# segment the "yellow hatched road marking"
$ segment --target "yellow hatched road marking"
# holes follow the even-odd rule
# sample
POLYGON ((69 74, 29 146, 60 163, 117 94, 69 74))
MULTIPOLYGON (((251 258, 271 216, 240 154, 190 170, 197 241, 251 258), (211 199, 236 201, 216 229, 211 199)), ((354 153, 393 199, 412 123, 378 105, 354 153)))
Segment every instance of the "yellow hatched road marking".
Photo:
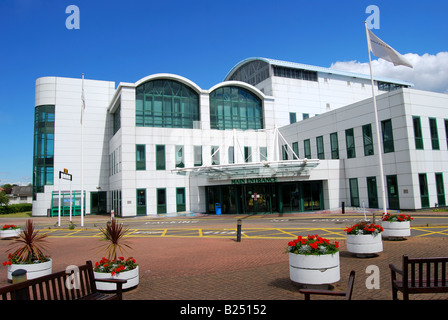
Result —
MULTIPOLYGON (((319 236, 324 236, 328 238, 338 239, 345 238, 344 228, 242 228, 242 237, 256 239, 288 239, 297 237, 299 235, 306 236, 309 234, 319 234, 319 236)), ((203 238, 207 237, 216 238, 228 238, 237 236, 237 228, 165 228, 163 229, 130 229, 126 237, 198 237, 203 238)), ((96 229, 83 229, 79 230, 57 229, 52 229, 48 230, 42 229, 42 233, 46 233, 50 237, 58 238, 75 237, 85 238, 86 237, 101 237, 102 233, 96 229)), ((448 226, 431 226, 429 227, 412 227, 410 229, 422 234, 413 235, 413 237, 442 236, 448 236, 448 226)))

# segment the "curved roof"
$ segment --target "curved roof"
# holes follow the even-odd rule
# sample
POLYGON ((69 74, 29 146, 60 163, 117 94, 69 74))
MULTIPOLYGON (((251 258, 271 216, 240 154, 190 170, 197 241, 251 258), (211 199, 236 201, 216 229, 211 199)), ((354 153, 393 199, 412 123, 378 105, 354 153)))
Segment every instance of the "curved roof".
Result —
MULTIPOLYGON (((230 71, 225 78, 225 82, 226 81, 231 78, 231 77, 236 70, 245 64, 253 61, 258 60, 263 61, 271 65, 285 67, 289 68, 307 70, 314 71, 322 73, 333 74, 344 76, 370 80, 370 75, 351 72, 322 67, 298 63, 279 60, 260 57, 254 57, 243 60, 233 67, 230 71)), ((413 84, 405 81, 390 78, 374 76, 375 80, 409 86, 413 86, 413 84)))
POLYGON ((147 76, 139 80, 135 83, 135 87, 137 87, 142 84, 149 81, 160 79, 165 79, 174 80, 182 83, 188 86, 198 93, 199 95, 202 91, 202 90, 197 84, 190 80, 184 77, 175 74, 165 73, 158 73, 160 74, 155 74, 147 76))

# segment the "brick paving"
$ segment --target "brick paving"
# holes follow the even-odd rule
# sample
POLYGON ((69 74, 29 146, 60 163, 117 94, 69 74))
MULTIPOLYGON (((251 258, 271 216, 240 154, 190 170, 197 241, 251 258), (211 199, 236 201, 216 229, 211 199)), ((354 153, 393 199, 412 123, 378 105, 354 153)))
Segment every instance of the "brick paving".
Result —
MULTIPOLYGON (((138 287, 124 293, 124 300, 303 300, 303 295, 298 292, 298 287, 289 281, 288 255, 284 253, 287 244, 286 240, 254 239, 244 239, 240 242, 230 239, 192 238, 165 238, 149 237, 147 238, 128 238, 132 248, 127 254, 136 258, 140 267, 140 282, 138 287)), ((346 251, 345 240, 340 241, 340 260, 341 280, 334 285, 334 290, 344 290, 350 270, 356 270, 356 276, 353 299, 358 300, 391 300, 389 262, 401 266, 401 255, 406 254, 412 257, 448 256, 448 237, 410 237, 403 241, 383 241, 384 250, 378 256, 371 258, 358 258, 346 251), (366 289, 366 281, 369 276, 365 270, 370 265, 378 266, 380 273, 380 289, 366 289)), ((48 251, 53 259, 53 271, 63 270, 70 264, 81 264, 88 260, 97 261, 102 255, 99 250, 102 244, 97 238, 48 238, 48 251)), ((413 300, 448 300, 448 294, 427 294, 425 295, 410 295, 413 300)), ((0 240, 0 262, 5 262, 12 240, 0 240)), ((6 278, 6 267, 0 266, 0 287, 8 284, 6 278)), ((328 297, 317 297, 314 299, 328 299, 328 297)))

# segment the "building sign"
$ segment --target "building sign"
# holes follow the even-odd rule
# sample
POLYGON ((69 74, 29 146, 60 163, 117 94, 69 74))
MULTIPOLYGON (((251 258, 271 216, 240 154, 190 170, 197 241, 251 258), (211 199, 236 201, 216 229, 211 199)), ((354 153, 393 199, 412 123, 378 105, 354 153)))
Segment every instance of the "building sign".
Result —
POLYGON ((273 178, 258 178, 240 179, 235 179, 231 180, 231 183, 234 184, 248 184, 267 183, 272 183, 277 182, 277 178, 275 177, 271 177, 273 178))

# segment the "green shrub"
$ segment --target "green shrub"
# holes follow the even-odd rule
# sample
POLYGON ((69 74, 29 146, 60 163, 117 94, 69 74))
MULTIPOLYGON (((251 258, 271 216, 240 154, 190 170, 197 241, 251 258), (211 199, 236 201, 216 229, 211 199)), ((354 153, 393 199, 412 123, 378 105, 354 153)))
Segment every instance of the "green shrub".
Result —
POLYGON ((24 212, 31 211, 32 209, 32 204, 30 203, 25 203, 21 204, 14 204, 6 206, 1 206, 0 209, 0 214, 6 214, 24 212))

